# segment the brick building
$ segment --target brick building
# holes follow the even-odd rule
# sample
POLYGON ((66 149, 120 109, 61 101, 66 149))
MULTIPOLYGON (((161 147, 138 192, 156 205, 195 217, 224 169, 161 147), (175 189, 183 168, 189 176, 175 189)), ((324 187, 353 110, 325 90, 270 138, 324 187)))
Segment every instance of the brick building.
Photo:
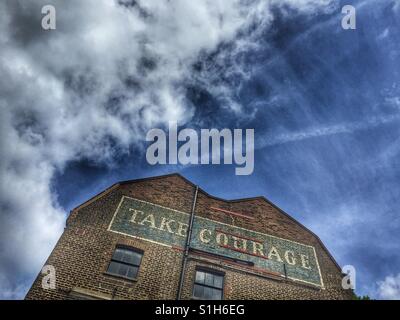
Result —
POLYGON ((341 288, 341 271, 334 259, 316 235, 263 197, 227 201, 211 196, 178 174, 121 182, 114 185, 73 210, 67 220, 66 228, 46 263, 54 267, 56 274, 56 289, 42 289, 43 274, 39 274, 28 293, 25 299, 238 299, 352 299, 353 292, 341 288))

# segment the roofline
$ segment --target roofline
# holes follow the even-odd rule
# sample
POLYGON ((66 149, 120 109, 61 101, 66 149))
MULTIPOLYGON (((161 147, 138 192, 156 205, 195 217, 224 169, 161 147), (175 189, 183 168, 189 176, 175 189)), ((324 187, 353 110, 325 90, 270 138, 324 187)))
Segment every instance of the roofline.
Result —
MULTIPOLYGON (((201 188, 199 186, 199 190, 207 196, 215 200, 222 201, 228 203, 234 203, 248 201, 258 200, 262 200, 273 207, 292 221, 298 225, 313 236, 325 251, 338 269, 341 271, 342 269, 326 247, 320 238, 316 234, 294 218, 282 209, 273 203, 264 196, 259 196, 243 198, 229 200, 217 197, 210 194, 201 188)), ((88 205, 99 198, 107 194, 113 190, 117 187, 123 185, 145 181, 154 180, 175 176, 176 176, 182 179, 186 182, 194 187, 198 186, 179 173, 178 172, 163 175, 147 177, 122 181, 113 184, 109 187, 103 191, 92 197, 80 205, 71 210, 71 213, 76 211, 88 205)))

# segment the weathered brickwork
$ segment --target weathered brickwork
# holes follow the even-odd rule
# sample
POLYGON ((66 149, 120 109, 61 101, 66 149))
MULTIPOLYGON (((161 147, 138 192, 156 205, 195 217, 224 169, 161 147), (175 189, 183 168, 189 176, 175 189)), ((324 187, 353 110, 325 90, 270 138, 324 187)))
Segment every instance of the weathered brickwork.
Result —
MULTIPOLYGON (((106 299, 176 299, 181 271, 183 252, 181 247, 163 245, 107 230, 123 196, 134 198, 190 214, 196 187, 178 174, 124 182, 117 184, 72 211, 67 221, 65 230, 46 263, 56 268, 56 289, 42 289, 42 277, 40 273, 27 294, 26 299, 67 299, 71 297, 71 292, 83 292, 94 297, 106 299), (105 274, 116 245, 126 245, 142 250, 144 253, 136 280, 129 280, 105 274)), ((339 268, 319 239, 307 229, 262 197, 241 200, 227 201, 213 197, 199 189, 195 210, 195 215, 238 227, 301 243, 314 247, 323 281, 323 288, 286 278, 269 272, 256 266, 245 265, 201 252, 190 252, 183 284, 182 299, 191 299, 196 268, 200 266, 224 272, 224 299, 353 299, 353 292, 341 289, 341 274, 339 268), (226 214, 226 211, 238 213, 252 217, 251 219, 237 215, 226 214), (223 210, 214 210, 210 208, 218 208, 223 210)))

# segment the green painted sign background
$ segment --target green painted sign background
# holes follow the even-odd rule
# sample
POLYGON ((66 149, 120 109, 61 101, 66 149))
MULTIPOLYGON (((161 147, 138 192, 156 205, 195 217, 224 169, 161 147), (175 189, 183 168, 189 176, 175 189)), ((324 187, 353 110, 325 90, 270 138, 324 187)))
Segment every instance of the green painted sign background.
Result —
MULTIPOLYGON (((253 262, 256 268, 284 275, 286 267, 286 273, 289 278, 319 286, 323 286, 319 267, 314 248, 310 246, 226 224, 196 216, 194 220, 191 247, 197 249, 229 257, 253 262)), ((108 229, 111 231, 123 234, 169 246, 185 247, 186 235, 190 214, 124 196, 121 200, 108 229)))

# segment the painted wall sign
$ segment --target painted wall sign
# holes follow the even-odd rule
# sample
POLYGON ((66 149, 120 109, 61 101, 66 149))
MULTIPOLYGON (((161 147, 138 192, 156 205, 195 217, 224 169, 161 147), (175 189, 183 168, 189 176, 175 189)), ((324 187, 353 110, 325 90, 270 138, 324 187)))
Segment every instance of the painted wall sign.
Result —
MULTIPOLYGON (((286 275, 292 279, 323 287, 322 279, 314 247, 288 240, 226 224, 201 217, 195 215, 191 244, 192 248, 230 257, 253 262, 256 267, 284 275, 286 267, 286 275)), ((184 247, 190 214, 182 212, 128 197, 123 196, 109 226, 108 230, 168 246, 184 247)))

